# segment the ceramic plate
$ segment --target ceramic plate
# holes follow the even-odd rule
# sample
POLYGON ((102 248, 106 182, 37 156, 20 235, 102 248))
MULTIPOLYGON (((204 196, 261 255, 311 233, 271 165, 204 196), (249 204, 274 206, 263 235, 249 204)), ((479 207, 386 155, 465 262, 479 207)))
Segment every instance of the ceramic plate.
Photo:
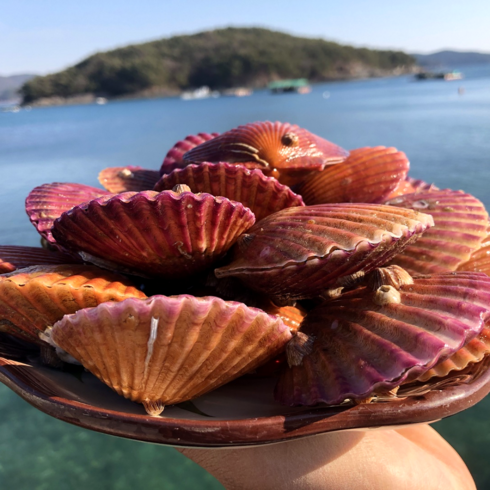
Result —
POLYGON ((276 379, 243 377, 195 400, 166 408, 160 417, 148 416, 141 405, 122 398, 89 373, 80 368, 61 371, 41 365, 35 352, 0 333, 0 380, 32 405, 47 414, 78 426, 112 435, 148 442, 178 446, 214 447, 243 446, 270 443, 332 431, 393 426, 415 423, 431 422, 454 414, 477 403, 490 391, 490 359, 435 382, 410 386, 398 392, 408 397, 357 405, 345 405, 333 407, 319 406, 312 408, 281 406, 274 401, 272 392, 276 379))

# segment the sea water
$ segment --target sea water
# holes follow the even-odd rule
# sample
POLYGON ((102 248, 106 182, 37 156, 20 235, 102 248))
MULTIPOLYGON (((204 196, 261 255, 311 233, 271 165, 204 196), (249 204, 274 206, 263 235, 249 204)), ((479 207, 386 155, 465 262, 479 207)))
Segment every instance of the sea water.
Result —
MULTIPOLYGON (((463 189, 490 205, 490 64, 464 68, 465 79, 451 82, 435 80, 417 81, 408 76, 392 78, 316 84, 311 93, 274 95, 262 90, 243 98, 225 97, 185 101, 178 98, 120 101, 96 105, 39 108, 12 113, 0 113, 0 244, 39 245, 39 237, 25 215, 24 199, 34 186, 52 182, 76 182, 97 186, 97 175, 104 167, 132 165, 158 169, 166 152, 177 140, 198 132, 220 132, 251 121, 275 120, 295 123, 348 149, 375 145, 394 146, 406 153, 411 161, 411 176, 434 183, 441 188, 463 189)), ((222 488, 213 478, 172 449, 111 437, 75 427, 52 418, 31 407, 2 384, 0 390, 0 485, 4 488, 48 490, 61 489, 166 489, 222 488)), ((490 400, 484 400, 473 408, 434 425, 461 454, 481 488, 490 488, 490 467, 485 456, 490 450, 490 400)))

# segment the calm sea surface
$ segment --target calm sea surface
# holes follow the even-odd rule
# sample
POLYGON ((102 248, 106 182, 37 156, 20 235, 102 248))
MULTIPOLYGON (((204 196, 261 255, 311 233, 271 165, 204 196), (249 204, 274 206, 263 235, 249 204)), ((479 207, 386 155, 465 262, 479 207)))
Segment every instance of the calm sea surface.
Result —
MULTIPOLYGON (((48 182, 77 182, 97 186, 97 173, 107 166, 136 165, 157 169, 168 149, 179 139, 197 132, 222 132, 238 125, 257 120, 276 120, 293 122, 348 149, 377 145, 394 146, 406 153, 411 161, 411 176, 435 183, 442 188, 463 189, 490 205, 490 65, 464 68, 465 80, 452 82, 434 81, 416 82, 409 77, 323 84, 315 86, 309 95, 270 95, 266 92, 257 92, 250 97, 195 100, 166 99, 112 102, 105 105, 42 108, 14 113, 0 113, 0 218, 1 244, 38 245, 38 236, 24 213, 24 199, 33 187, 48 182)), ((59 489, 169 489, 222 488, 214 479, 171 449, 105 436, 72 426, 42 414, 1 384, 0 392, 0 485, 4 488, 48 490, 59 489)), ((463 456, 480 488, 490 488, 490 468, 487 455, 490 451, 490 398, 470 410, 434 425, 463 456)))

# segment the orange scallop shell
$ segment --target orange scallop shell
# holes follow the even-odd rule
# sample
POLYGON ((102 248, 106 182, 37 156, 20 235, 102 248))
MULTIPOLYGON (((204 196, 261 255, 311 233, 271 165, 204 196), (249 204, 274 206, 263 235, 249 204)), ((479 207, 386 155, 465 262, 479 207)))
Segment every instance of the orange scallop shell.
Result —
POLYGON ((327 165, 341 162, 346 159, 349 153, 340 147, 295 125, 289 123, 273 122, 266 121, 253 123, 237 127, 212 139, 187 152, 184 156, 184 161, 191 163, 206 161, 216 163, 220 161, 249 164, 275 177, 283 184, 290 185, 303 179, 309 172, 321 170, 327 165))
POLYGON ((78 265, 61 265, 59 266, 45 266, 33 267, 0 276, 0 330, 31 341, 39 343, 38 334, 59 320, 66 314, 73 313, 82 308, 91 307, 109 301, 121 301, 131 297, 146 298, 145 294, 133 287, 129 281, 122 276, 92 266, 78 265))
POLYGON ((151 414, 159 414, 165 405, 177 403, 194 398, 222 385, 262 364, 279 353, 291 338, 291 332, 278 317, 270 316, 258 309, 248 307, 240 303, 224 301, 214 297, 197 298, 184 295, 175 297, 154 296, 145 300, 132 299, 116 304, 107 303, 94 308, 82 310, 73 315, 68 315, 55 325, 50 333, 52 341, 80 362, 90 371, 117 392, 127 398, 144 404, 151 414))
POLYGON ((462 348, 450 357, 447 359, 437 364, 431 369, 416 379, 419 381, 427 381, 432 378, 437 377, 443 377, 453 371, 460 371, 464 369, 469 365, 481 361, 484 357, 490 353, 490 328, 486 326, 480 334, 469 342, 462 348))
POLYGON ((473 252, 468 261, 463 263, 458 266, 458 271, 467 271, 482 272, 490 276, 490 226, 487 231, 487 235, 484 240, 479 249, 473 252))
POLYGON ((368 147, 351 150, 349 157, 343 162, 336 165, 327 167, 318 174, 313 174, 300 185, 298 190, 307 205, 329 203, 352 202, 375 203, 381 202, 403 182, 409 169, 409 162, 405 154, 394 148, 379 147, 368 147))

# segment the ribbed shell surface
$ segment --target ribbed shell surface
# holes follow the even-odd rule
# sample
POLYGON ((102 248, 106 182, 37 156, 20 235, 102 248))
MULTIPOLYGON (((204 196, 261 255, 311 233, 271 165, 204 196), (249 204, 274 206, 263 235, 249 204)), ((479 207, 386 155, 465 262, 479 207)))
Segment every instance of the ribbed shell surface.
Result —
POLYGON ((30 192, 25 203, 26 212, 30 220, 40 234, 51 244, 57 243, 52 236, 51 231, 53 223, 63 213, 78 205, 83 203, 108 194, 110 193, 102 189, 75 183, 52 183, 42 185, 37 187, 30 192))
POLYGON ((447 359, 437 364, 432 368, 417 378, 418 381, 427 381, 435 377, 443 377, 454 371, 460 371, 464 369, 469 365, 479 362, 488 354, 490 353, 490 328, 485 327, 482 332, 463 347, 447 359))
POLYGON ((51 265, 75 263, 80 262, 70 255, 59 252, 53 252, 43 248, 35 247, 15 246, 0 246, 0 274, 11 272, 15 270, 36 265, 51 265))
POLYGON ((314 309, 307 316, 302 325, 301 332, 314 338, 312 353, 303 357, 302 364, 285 370, 276 389, 276 399, 288 405, 313 405, 317 403, 338 404, 347 399, 364 399, 376 392, 393 389, 409 376, 413 379, 456 351, 481 332, 490 315, 490 278, 479 274, 444 275, 415 279, 413 284, 400 287, 400 303, 380 305, 374 302, 374 293, 366 288, 354 291, 314 309))
POLYGON ((177 184, 185 184, 189 186, 192 192, 197 193, 203 192, 218 196, 223 196, 234 201, 240 202, 254 213, 257 221, 284 208, 299 206, 304 206, 303 199, 298 195, 292 192, 290 188, 281 184, 274 178, 265 176, 260 170, 251 170, 239 165, 234 165, 223 162, 214 164, 210 163, 203 163, 199 165, 189 165, 183 169, 178 169, 162 177, 155 187, 155 191, 170 190, 177 184))
POLYGON ((336 165, 326 167, 321 173, 312 175, 299 186, 298 190, 307 205, 348 202, 373 203, 382 202, 405 178, 409 169, 409 162, 405 154, 394 148, 379 147, 368 147, 351 150, 349 157, 343 162, 336 165))
POLYGON ((295 125, 289 123, 273 122, 266 121, 247 124, 231 130, 187 152, 184 156, 184 161, 195 162, 215 162, 224 161, 233 163, 246 162, 256 162, 264 167, 283 169, 321 170, 326 165, 341 162, 348 156, 348 152, 338 146, 295 125))
POLYGON ((488 220, 488 215, 483 204, 476 198, 461 191, 443 190, 428 192, 420 192, 395 198, 386 203, 391 205, 413 209, 433 216, 435 225, 431 229, 426 231, 416 244, 408 246, 404 252, 396 256, 392 263, 400 266, 412 274, 420 274, 439 273, 457 270, 458 266, 467 261, 474 252, 479 249, 487 234, 488 220))
POLYGON ((139 193, 125 193, 110 197, 93 200, 62 215, 53 225, 53 235, 62 246, 79 253, 85 260, 110 269, 120 269, 138 275, 156 277, 184 277, 205 270, 231 247, 239 235, 252 226, 255 220, 253 213, 241 204, 222 197, 216 197, 206 194, 195 195, 189 192, 178 194, 171 191, 162 192, 147 191, 139 193))
POLYGON ((300 299, 317 296, 325 289, 334 285, 339 278, 360 271, 367 272, 389 260, 433 223, 431 216, 405 209, 373 204, 325 204, 321 205, 285 209, 262 220, 240 237, 234 249, 234 260, 227 266, 216 269, 215 273, 218 278, 229 276, 238 277, 253 289, 267 293, 275 297, 300 299))
POLYGON ((22 338, 39 343, 38 333, 52 325, 66 314, 73 313, 82 308, 92 307, 107 301, 121 301, 131 297, 146 298, 145 294, 133 287, 129 281, 122 276, 92 266, 76 265, 63 265, 59 266, 41 266, 20 270, 13 273, 0 276, 0 330, 22 338))
POLYGON ((128 191, 132 191, 136 192, 153 189, 154 185, 160 179, 160 174, 158 170, 151 170, 136 166, 128 166, 124 167, 110 167, 103 170, 99 173, 98 178, 99 182, 111 193, 120 193, 128 191))
POLYGON ((487 235, 484 240, 479 249, 472 253, 472 254, 468 261, 463 263, 458 266, 458 271, 467 271, 482 272, 490 276, 490 226, 487 230, 487 235))
POLYGON ((175 169, 184 167, 190 162, 184 162, 183 157, 185 153, 199 145, 216 137, 220 134, 218 133, 200 133, 196 135, 188 135, 185 139, 178 142, 169 150, 163 161, 160 171, 160 176, 171 172, 175 169))
POLYGON ((269 316, 260 310, 234 302, 226 302, 218 298, 210 297, 198 298, 184 295, 174 297, 154 296, 146 300, 130 300, 120 303, 118 307, 113 304, 105 304, 93 309, 87 309, 66 317, 54 326, 51 335, 52 340, 118 393, 134 401, 172 404, 194 398, 228 382, 260 365, 280 352, 291 338, 291 333, 278 317, 269 316))

